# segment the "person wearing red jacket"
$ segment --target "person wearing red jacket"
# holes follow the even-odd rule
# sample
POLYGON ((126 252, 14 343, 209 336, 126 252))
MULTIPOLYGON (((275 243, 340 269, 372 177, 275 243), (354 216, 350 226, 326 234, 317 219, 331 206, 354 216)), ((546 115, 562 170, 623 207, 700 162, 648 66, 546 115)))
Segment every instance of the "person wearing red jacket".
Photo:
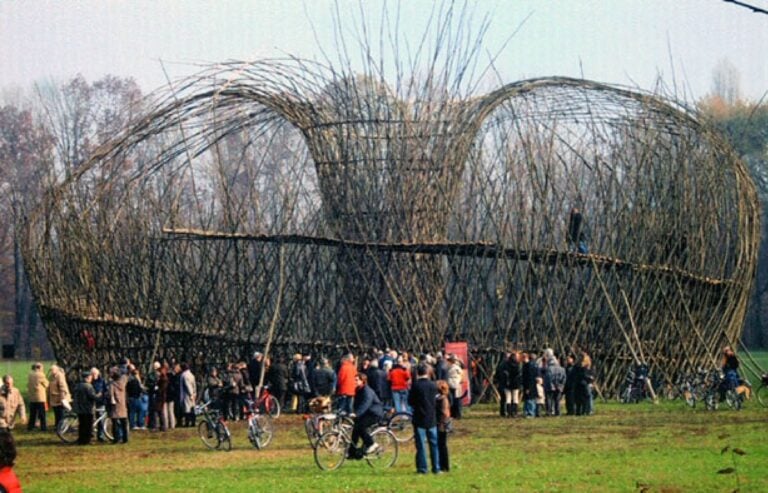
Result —
POLYGON ((353 405, 356 388, 355 376, 357 375, 357 369, 355 363, 355 357, 351 354, 347 354, 342 357, 341 365, 339 369, 337 381, 337 388, 338 410, 351 414, 353 409, 353 405))
POLYGON ((396 364, 391 369, 387 377, 391 387, 394 405, 396 412, 408 412, 408 392, 411 382, 411 376, 410 372, 403 364, 403 359, 401 355, 397 360, 396 364))

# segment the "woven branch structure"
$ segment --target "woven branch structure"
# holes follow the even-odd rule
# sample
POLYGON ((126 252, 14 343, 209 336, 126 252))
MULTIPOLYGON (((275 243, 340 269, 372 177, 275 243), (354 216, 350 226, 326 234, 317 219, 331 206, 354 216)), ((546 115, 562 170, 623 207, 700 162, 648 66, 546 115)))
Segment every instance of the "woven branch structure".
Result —
POLYGON ((755 269, 759 227, 757 194, 744 166, 716 134, 682 106, 665 99, 589 81, 561 78, 536 79, 506 85, 482 96, 462 96, 429 77, 422 83, 400 81, 392 88, 382 78, 343 73, 299 60, 213 66, 152 100, 146 116, 102 147, 28 216, 24 249, 27 269, 57 360, 70 367, 105 364, 123 355, 142 362, 169 355, 198 364, 231 361, 271 342, 276 351, 336 354, 336 348, 394 347, 418 352, 439 349, 445 340, 467 340, 475 351, 493 356, 509 348, 553 348, 562 355, 579 346, 591 352, 603 390, 616 390, 632 362, 643 361, 668 378, 713 362, 720 345, 738 340, 755 269))

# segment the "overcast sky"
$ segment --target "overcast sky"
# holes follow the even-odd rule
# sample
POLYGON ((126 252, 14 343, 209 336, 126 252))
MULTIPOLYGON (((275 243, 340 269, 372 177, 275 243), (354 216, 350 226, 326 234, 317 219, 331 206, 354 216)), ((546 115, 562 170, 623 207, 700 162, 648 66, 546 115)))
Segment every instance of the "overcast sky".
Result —
MULTIPOLYGON (((64 80, 81 72, 90 82, 108 74, 134 77, 145 92, 166 84, 160 59, 174 78, 198 71, 190 62, 215 62, 230 59, 250 60, 289 54, 309 59, 319 57, 318 44, 330 52, 335 46, 333 31, 333 6, 339 4, 342 20, 350 31, 360 17, 358 1, 330 0, 175 1, 153 0, 108 0, 74 1, 0 0, 0 88, 29 88, 36 81, 49 78, 64 80)), ((684 90, 686 99, 701 97, 711 90, 713 67, 726 57, 739 72, 742 95, 757 101, 768 89, 768 17, 719 0, 561 0, 493 0, 472 2, 477 17, 490 12, 493 20, 485 39, 485 48, 495 54, 520 24, 524 23, 494 64, 504 82, 536 77, 563 75, 652 89, 659 74, 669 86, 675 79, 678 93, 684 90)), ((419 40, 432 7, 431 1, 401 1, 400 28, 405 38, 419 40)), ((372 25, 377 25, 382 5, 381 0, 364 1, 365 15, 372 25)), ((768 9, 768 0, 751 0, 755 4, 768 9)), ((397 11, 398 2, 387 2, 389 12, 397 11)))

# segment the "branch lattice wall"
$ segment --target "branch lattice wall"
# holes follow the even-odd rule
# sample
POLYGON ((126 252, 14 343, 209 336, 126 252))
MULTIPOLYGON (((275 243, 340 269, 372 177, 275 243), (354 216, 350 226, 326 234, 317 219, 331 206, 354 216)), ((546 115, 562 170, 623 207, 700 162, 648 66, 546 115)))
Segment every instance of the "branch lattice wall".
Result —
POLYGON ((563 354, 578 345, 591 351, 604 389, 616 389, 630 363, 641 359, 669 377, 711 362, 719 346, 739 337, 754 270, 759 223, 756 193, 743 165, 717 135, 682 107, 657 97, 582 80, 551 78, 512 83, 481 97, 459 97, 427 86, 409 93, 368 77, 342 76, 303 64, 261 63, 213 69, 157 98, 146 116, 102 148, 32 214, 26 226, 25 260, 57 359, 71 367, 108 363, 125 354, 139 361, 170 354, 197 363, 220 362, 244 355, 271 339, 279 350, 335 353, 336 346, 394 347, 418 351, 438 349, 445 340, 466 339, 479 351, 551 346, 563 354), (571 208, 581 209, 584 254, 566 241, 571 208))

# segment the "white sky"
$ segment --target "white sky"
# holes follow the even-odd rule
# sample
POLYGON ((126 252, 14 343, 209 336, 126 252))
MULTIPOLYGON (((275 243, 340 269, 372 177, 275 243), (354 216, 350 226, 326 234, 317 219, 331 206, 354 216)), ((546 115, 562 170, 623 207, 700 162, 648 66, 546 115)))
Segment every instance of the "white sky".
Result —
MULTIPOLYGON (((215 62, 230 59, 250 60, 287 54, 314 59, 319 53, 312 31, 313 25, 323 48, 333 52, 333 0, 247 0, 234 1, 106 0, 74 1, 0 0, 0 89, 29 88, 33 82, 49 78, 65 80, 81 72, 90 82, 108 74, 134 77, 145 92, 166 84, 159 60, 164 60, 172 78, 197 72, 188 62, 215 62)), ((519 24, 530 15, 520 31, 511 40, 495 64, 505 82, 552 75, 581 76, 595 80, 652 89, 659 73, 672 86, 674 71, 679 94, 684 90, 686 99, 701 97, 711 90, 713 67, 726 57, 739 72, 742 95, 757 101, 768 89, 768 17, 719 0, 538 0, 478 0, 472 9, 479 15, 492 13, 492 24, 484 42, 489 52, 496 52, 519 24)), ((401 1, 401 31, 415 43, 421 36, 433 3, 423 0, 401 1)), ((359 2, 338 0, 343 21, 350 30, 359 16, 359 2)), ((366 0, 363 5, 372 25, 377 25, 382 0, 366 0)), ((768 0, 751 0, 754 4, 768 9, 768 0)), ((397 1, 387 3, 390 13, 396 11, 397 1)))

